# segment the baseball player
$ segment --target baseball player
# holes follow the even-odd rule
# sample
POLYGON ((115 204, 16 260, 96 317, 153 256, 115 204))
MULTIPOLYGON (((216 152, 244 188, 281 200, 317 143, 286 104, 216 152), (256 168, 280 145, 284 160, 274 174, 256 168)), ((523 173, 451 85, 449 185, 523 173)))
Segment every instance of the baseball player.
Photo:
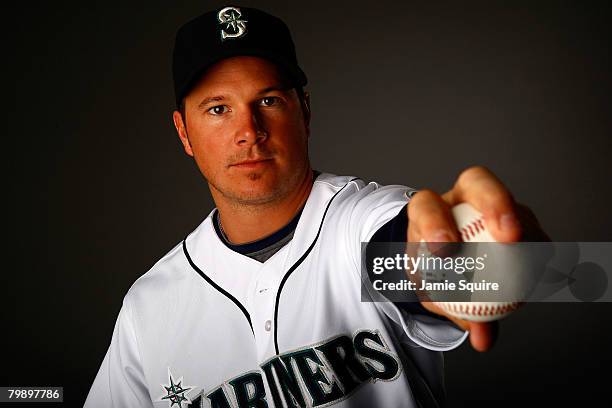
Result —
POLYGON ((356 178, 312 171, 308 156, 310 110, 305 75, 299 67, 289 30, 281 20, 259 10, 228 6, 205 14, 185 24, 177 33, 173 61, 177 108, 172 117, 186 154, 193 157, 208 183, 216 207, 191 233, 134 283, 126 295, 113 332, 111 343, 84 406, 89 407, 319 407, 434 407, 444 405, 442 352, 456 348, 469 336, 475 350, 489 349, 496 333, 494 324, 462 321, 448 316, 430 303, 399 304, 362 301, 360 270, 362 241, 458 241, 458 235, 448 208, 460 202, 469 202, 483 213, 492 233, 500 241, 517 241, 522 234, 521 219, 511 195, 493 174, 482 168, 470 168, 460 175, 453 189, 442 196, 401 186, 383 186, 356 178))

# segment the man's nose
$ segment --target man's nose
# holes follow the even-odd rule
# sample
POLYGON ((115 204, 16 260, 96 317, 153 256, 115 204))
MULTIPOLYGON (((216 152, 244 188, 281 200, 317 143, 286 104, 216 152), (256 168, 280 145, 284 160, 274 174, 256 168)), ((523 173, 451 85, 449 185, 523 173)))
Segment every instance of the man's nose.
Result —
POLYGON ((235 136, 235 144, 242 146, 254 145, 262 142, 269 136, 264 128, 262 119, 256 110, 252 109, 247 109, 239 115, 239 126, 235 136))

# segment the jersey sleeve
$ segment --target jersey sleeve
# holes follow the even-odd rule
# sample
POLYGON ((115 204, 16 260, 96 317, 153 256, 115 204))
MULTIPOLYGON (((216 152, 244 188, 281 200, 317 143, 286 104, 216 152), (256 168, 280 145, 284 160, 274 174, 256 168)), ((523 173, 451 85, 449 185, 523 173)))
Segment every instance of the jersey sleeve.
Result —
MULTIPOLYGON (((356 195, 349 208, 349 214, 346 229, 352 259, 359 278, 364 279, 361 272, 363 251, 362 243, 373 242, 405 242, 408 220, 406 211, 408 202, 416 190, 403 186, 381 186, 376 183, 365 184, 356 195)), ((418 301, 410 302, 393 303, 376 292, 371 299, 380 311, 386 315, 389 319, 402 328, 411 341, 430 350, 441 351, 447 351, 455 348, 462 344, 469 334, 458 327, 451 321, 428 311, 418 301)))
POLYGON ((153 406, 146 384, 143 372, 142 361, 139 352, 137 339, 132 316, 132 309, 125 299, 115 325, 110 346, 90 390, 84 406, 86 408, 117 408, 121 407, 148 408, 153 406))

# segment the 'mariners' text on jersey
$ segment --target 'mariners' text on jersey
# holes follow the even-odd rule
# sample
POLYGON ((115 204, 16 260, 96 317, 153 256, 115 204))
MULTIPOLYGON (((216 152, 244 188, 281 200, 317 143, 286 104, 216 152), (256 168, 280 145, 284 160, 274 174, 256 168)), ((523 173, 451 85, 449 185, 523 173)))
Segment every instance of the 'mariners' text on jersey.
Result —
MULTIPOLYGON (((339 401, 350 395, 362 384, 379 380, 390 381, 396 379, 400 373, 401 366, 397 357, 391 351, 378 331, 361 330, 351 338, 345 335, 337 337, 320 344, 275 356, 260 366, 270 389, 275 407, 285 406, 281 400, 289 407, 319 406, 339 401)), ((259 371, 251 371, 230 380, 210 391, 201 393, 192 400, 192 407, 203 407, 203 398, 208 398, 212 408, 225 408, 268 407, 266 394, 262 376, 259 371)))

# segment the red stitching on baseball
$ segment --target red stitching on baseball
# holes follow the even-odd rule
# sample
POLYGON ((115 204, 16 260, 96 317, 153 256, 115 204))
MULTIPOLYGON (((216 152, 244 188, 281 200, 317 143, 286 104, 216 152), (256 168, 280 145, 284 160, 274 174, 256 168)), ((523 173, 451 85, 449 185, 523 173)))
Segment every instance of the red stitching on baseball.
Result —
POLYGON ((485 228, 484 223, 482 219, 478 219, 477 222, 479 226, 480 226, 483 231, 485 230, 485 228))
POLYGON ((485 227, 482 218, 477 218, 479 219, 474 220, 462 227, 460 231, 461 235, 463 241, 469 241, 476 237, 480 233, 485 231, 485 227))
POLYGON ((508 304, 500 305, 486 305, 468 304, 452 302, 449 302, 444 304, 451 312, 466 314, 480 316, 492 316, 506 313, 514 310, 519 307, 520 302, 512 302, 508 304))

